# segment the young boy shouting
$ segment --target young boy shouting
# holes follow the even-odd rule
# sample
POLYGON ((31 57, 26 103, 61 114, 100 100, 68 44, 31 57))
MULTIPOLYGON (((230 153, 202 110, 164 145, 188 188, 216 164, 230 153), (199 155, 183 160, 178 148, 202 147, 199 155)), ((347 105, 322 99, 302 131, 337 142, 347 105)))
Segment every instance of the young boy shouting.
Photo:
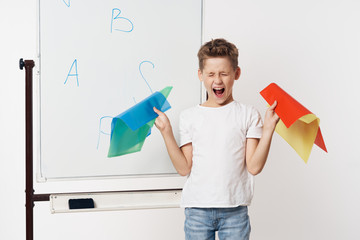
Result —
POLYGON ((263 126, 260 114, 255 108, 235 101, 232 94, 234 81, 240 78, 241 71, 238 65, 238 50, 235 45, 223 39, 215 39, 204 44, 198 52, 199 64, 198 76, 206 88, 208 99, 202 104, 183 111, 180 116, 180 148, 176 143, 170 122, 166 115, 154 107, 154 111, 159 115, 155 122, 156 127, 160 130, 167 148, 168 153, 175 168, 180 175, 188 177, 183 190, 181 206, 185 208, 185 231, 186 239, 197 239, 201 240, 214 239, 216 230, 220 239, 232 239, 236 240, 249 239, 250 231, 250 225, 247 207, 250 203, 253 196, 253 176, 261 172, 266 162, 274 130, 279 118, 275 112, 276 102, 266 111, 263 126))

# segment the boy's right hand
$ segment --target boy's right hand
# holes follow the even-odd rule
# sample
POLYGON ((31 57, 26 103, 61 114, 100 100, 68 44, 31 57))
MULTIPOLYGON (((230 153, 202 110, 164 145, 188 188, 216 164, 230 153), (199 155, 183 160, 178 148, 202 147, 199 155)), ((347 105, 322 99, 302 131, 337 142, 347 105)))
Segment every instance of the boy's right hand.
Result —
POLYGON ((166 133, 173 130, 172 129, 172 128, 169 120, 166 114, 157 109, 158 108, 153 107, 154 112, 158 114, 158 116, 155 121, 155 126, 159 129, 162 134, 166 133))

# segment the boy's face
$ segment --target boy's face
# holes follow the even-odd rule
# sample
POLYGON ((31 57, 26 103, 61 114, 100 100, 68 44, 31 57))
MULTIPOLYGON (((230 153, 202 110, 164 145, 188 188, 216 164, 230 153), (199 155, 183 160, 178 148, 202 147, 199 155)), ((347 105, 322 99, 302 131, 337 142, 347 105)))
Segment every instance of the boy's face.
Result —
POLYGON ((233 101, 232 92, 234 81, 240 78, 240 68, 238 67, 234 70, 229 59, 226 57, 215 57, 213 58, 209 58, 204 61, 204 67, 202 71, 199 68, 198 74, 200 81, 203 81, 205 87, 208 94, 208 100, 202 105, 209 107, 218 107, 223 106, 233 101))

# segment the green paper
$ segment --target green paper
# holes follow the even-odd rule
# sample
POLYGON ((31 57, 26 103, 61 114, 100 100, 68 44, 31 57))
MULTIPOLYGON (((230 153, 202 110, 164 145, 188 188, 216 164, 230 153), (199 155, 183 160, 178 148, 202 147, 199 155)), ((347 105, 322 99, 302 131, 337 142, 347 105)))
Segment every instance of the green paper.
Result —
POLYGON ((170 108, 170 104, 166 100, 170 93, 173 87, 167 87, 162 90, 153 94, 138 104, 121 114, 114 118, 112 122, 112 128, 109 151, 108 152, 108 157, 114 157, 136 152, 141 151, 141 150, 146 138, 150 135, 151 131, 156 119, 157 115, 156 113, 155 115, 151 106, 154 106, 162 111, 166 111, 170 108), (143 121, 142 119, 152 119, 144 124, 140 121, 144 122, 148 120, 143 121), (140 124, 133 126, 134 122, 140 122, 140 124), (151 103, 150 105, 149 100, 151 103))

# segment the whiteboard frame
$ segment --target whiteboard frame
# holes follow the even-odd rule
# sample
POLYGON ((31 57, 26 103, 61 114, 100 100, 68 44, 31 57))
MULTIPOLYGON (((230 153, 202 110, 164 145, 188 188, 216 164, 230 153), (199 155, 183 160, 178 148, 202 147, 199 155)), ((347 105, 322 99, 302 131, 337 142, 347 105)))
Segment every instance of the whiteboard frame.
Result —
MULTIPOLYGON (((186 178, 176 173, 155 174, 123 175, 90 176, 50 178, 47 178, 42 175, 41 166, 41 95, 40 91, 41 87, 41 66, 40 62, 41 56, 40 47, 41 49, 40 26, 41 22, 40 17, 40 0, 36 0, 37 5, 36 10, 37 20, 36 31, 37 29, 36 50, 37 56, 35 60, 35 80, 33 84, 34 98, 33 104, 34 114, 33 118, 34 122, 34 156, 36 163, 36 182, 40 183, 51 182, 69 182, 76 183, 80 181, 86 181, 103 180, 111 182, 126 182, 128 181, 133 182, 139 179, 147 179, 155 182, 161 180, 170 181, 174 187, 163 187, 158 185, 152 188, 150 187, 144 188, 145 190, 156 189, 164 190, 167 189, 175 190, 182 189, 186 178)), ((204 4, 205 0, 200 0, 201 4, 201 26, 200 43, 203 44, 204 34, 204 4)), ((200 83, 199 103, 205 102, 206 91, 201 82, 200 83)), ((125 189, 127 190, 131 189, 138 190, 142 190, 138 187, 133 187, 131 185, 125 189)))

